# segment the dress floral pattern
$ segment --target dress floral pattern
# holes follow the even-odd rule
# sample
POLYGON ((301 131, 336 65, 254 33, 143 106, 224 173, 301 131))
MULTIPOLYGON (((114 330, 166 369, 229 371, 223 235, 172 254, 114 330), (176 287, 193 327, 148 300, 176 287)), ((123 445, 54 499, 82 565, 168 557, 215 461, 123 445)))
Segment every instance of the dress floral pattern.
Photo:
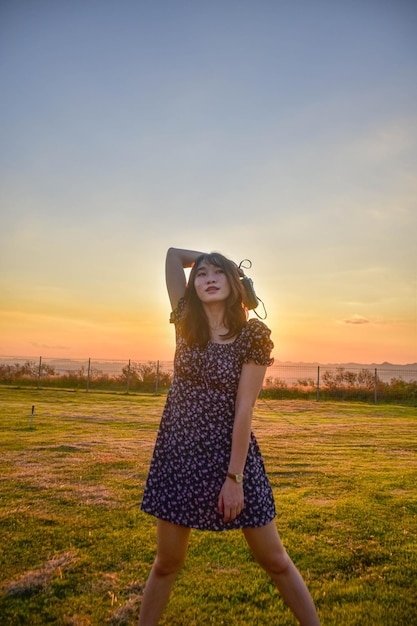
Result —
MULTIPOLYGON (((235 520, 225 523, 221 514, 217 512, 218 497, 227 473, 230 455, 234 415, 234 405, 242 366, 245 362, 252 361, 260 365, 270 365, 274 361, 269 357, 273 346, 268 327, 260 320, 250 319, 232 343, 219 343, 209 342, 205 348, 189 347, 181 335, 177 333, 177 344, 174 362, 174 376, 162 417, 141 505, 142 510, 161 519, 189 527, 214 531, 240 528, 264 526, 275 517, 275 507, 272 492, 255 434, 251 433, 243 483, 245 503, 244 508, 235 520)), ((181 314, 182 302, 172 316, 172 321, 177 324, 181 314)))

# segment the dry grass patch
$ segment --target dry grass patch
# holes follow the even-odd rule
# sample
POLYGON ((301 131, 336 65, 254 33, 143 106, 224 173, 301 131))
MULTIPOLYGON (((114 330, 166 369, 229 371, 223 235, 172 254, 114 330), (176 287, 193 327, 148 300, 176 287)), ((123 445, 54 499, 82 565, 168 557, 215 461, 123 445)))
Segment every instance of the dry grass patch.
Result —
POLYGON ((37 569, 28 571, 24 573, 16 580, 6 583, 2 586, 2 590, 6 595, 14 597, 27 597, 40 591, 44 591, 52 579, 57 576, 62 579, 64 568, 74 561, 76 557, 76 552, 66 552, 47 561, 37 569))

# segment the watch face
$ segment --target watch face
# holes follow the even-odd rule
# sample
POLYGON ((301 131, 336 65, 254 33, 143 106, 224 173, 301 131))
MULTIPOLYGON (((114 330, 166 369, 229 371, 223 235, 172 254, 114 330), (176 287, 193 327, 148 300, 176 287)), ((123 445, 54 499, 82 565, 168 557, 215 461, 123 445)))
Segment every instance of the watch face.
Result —
POLYGON ((235 474, 228 472, 227 475, 237 483, 242 483, 244 478, 244 475, 241 473, 235 474))

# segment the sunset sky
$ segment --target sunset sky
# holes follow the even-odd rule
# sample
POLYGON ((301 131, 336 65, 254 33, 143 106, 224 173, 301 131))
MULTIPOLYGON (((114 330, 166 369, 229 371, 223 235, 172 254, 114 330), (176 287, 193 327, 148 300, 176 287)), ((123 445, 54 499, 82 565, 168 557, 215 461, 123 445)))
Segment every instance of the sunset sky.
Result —
POLYGON ((147 0, 3 0, 0 5, 0 265, 0 355, 171 360, 174 344, 164 280, 165 251, 170 246, 220 251, 236 261, 249 257, 254 265, 248 273, 266 306, 275 344, 275 360, 406 364, 417 361, 416 299, 417 167, 417 3, 412 0, 292 0, 147 0))

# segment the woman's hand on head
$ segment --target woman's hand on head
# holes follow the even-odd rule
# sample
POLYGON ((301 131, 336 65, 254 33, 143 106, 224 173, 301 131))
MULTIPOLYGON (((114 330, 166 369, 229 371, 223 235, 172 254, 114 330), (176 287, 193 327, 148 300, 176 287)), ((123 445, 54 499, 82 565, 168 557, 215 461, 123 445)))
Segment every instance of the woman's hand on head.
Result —
POLYGON ((242 482, 239 484, 230 479, 226 478, 226 479, 220 492, 218 500, 218 513, 222 514, 224 522, 232 521, 240 514, 244 507, 244 495, 242 482))

